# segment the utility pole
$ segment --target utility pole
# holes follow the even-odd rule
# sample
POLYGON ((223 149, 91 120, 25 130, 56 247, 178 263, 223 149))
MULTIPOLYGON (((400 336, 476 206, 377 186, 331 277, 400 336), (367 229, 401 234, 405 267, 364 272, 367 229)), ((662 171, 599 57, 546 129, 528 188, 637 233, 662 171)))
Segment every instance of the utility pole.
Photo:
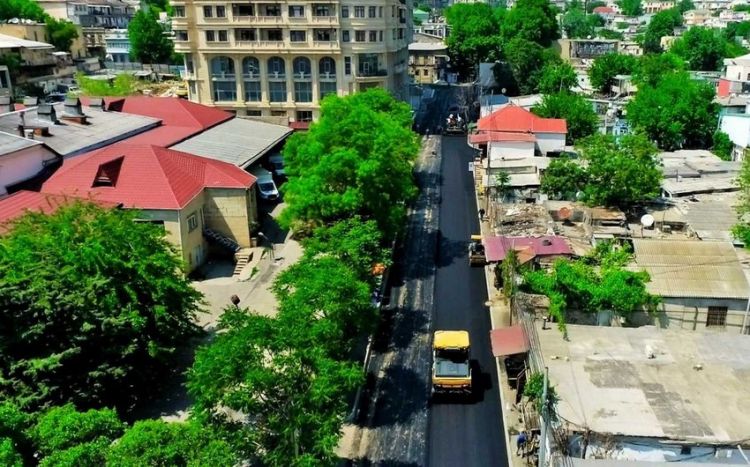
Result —
POLYGON ((546 467, 546 456, 547 434, 547 428, 549 416, 548 409, 548 367, 545 367, 543 388, 542 401, 542 422, 540 440, 538 462, 539 462, 538 467, 546 467))

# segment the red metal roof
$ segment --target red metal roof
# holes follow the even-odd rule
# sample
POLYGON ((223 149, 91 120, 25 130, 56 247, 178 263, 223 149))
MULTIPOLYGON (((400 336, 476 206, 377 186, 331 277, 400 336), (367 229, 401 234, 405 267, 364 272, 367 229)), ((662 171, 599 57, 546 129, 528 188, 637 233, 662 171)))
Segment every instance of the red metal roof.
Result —
POLYGON ((530 348, 529 340, 523 328, 518 325, 505 328, 491 329, 490 334, 491 344, 493 355, 497 357, 520 354, 527 352, 530 348))
POLYGON ((122 203, 125 207, 149 209, 181 209, 205 188, 250 188, 255 182, 254 176, 231 164, 153 145, 134 144, 124 142, 67 160, 42 186, 42 192, 80 196, 116 203, 122 203), (110 180, 113 186, 94 186, 94 182, 103 175, 110 180))
POLYGON ((489 142, 536 142, 536 137, 530 133, 508 132, 487 132, 471 135, 470 135, 469 140, 471 144, 485 144, 489 142))
POLYGON ((184 99, 167 97, 132 96, 119 99, 108 100, 108 109, 116 111, 161 119, 163 125, 172 126, 198 128, 204 130, 234 117, 231 113, 216 108, 194 103, 184 99))
POLYGON ((567 134, 567 125, 565 119, 555 119, 538 117, 526 109, 513 105, 509 105, 485 117, 481 118, 478 122, 478 127, 479 131, 501 132, 544 133, 554 133, 567 134))
POLYGON ((572 250, 563 237, 555 236, 527 237, 507 237, 502 236, 483 238, 482 242, 485 248, 486 258, 488 262, 496 262, 503 261, 508 251, 512 249, 519 251, 530 249, 533 251, 534 256, 545 256, 572 255, 572 250))
MULTIPOLYGON (((34 211, 46 214, 50 214, 56 211, 60 207, 67 203, 80 198, 22 190, 0 199, 0 232, 5 230, 2 224, 19 217, 29 211, 34 211)), ((101 204, 114 206, 114 203, 99 203, 101 204)))
POLYGON ((599 6, 593 9, 593 13, 611 14, 615 14, 615 10, 613 8, 605 6, 599 6))

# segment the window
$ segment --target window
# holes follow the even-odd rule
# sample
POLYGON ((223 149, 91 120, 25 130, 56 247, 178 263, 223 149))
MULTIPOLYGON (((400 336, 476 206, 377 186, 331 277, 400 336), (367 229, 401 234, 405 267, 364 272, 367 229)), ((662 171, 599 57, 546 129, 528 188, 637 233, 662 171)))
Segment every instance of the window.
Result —
POLYGON ((264 13, 262 16, 278 17, 281 16, 281 7, 278 5, 267 5, 266 4, 264 13))
POLYGON ((268 73, 276 78, 285 78, 285 63, 283 59, 279 57, 273 57, 268 60, 268 73))
POLYGON ((350 42, 350 31, 348 30, 343 30, 342 33, 342 38, 343 42, 350 42))
POLYGON ((226 30, 219 30, 218 33, 218 41, 221 42, 226 42, 228 41, 228 37, 227 32, 226 30))
POLYGON ((266 40, 271 41, 282 41, 283 39, 283 34, 281 29, 269 29, 265 31, 266 33, 266 40))
POLYGON ((173 16, 176 17, 181 17, 179 18, 185 17, 185 7, 183 6, 174 6, 173 9, 173 16))
POLYGON ((371 18, 375 18, 376 16, 376 7, 374 6, 369 6, 368 9, 368 17, 371 18))
POLYGON ((219 18, 225 18, 226 16, 226 10, 225 6, 216 6, 216 17, 219 18))
POLYGON ((341 9, 341 17, 344 18, 349 18, 349 7, 347 6, 342 6, 341 9))
POLYGON ((233 16, 254 16, 255 14, 254 9, 254 5, 237 4, 233 4, 233 16))
POLYGON ((723 328, 726 324, 726 320, 728 309, 727 307, 715 307, 709 306, 708 309, 706 324, 707 327, 719 327, 723 328))
POLYGON ((210 18, 213 16, 212 11, 212 7, 210 6, 204 6, 203 9, 203 14, 204 18, 210 18))
POLYGON ((254 29, 238 29, 235 33, 236 40, 243 41, 257 41, 256 30, 254 29))
POLYGON ((311 67, 310 60, 305 57, 296 57, 293 62, 293 70, 295 79, 311 79, 311 67))
POLYGON ((213 101, 236 101, 237 97, 235 69, 234 68, 234 62, 230 57, 220 56, 212 59, 210 63, 211 75, 211 83, 213 90, 213 101))
POLYGON ((287 100, 286 81, 273 81, 269 83, 270 102, 286 102, 287 100))
POLYGON ((271 112, 271 116, 278 117, 286 117, 288 116, 287 111, 281 110, 272 110, 271 112))
POLYGON ((380 30, 379 33, 379 42, 383 42, 384 38, 383 37, 384 35, 383 30, 380 30))
POLYGON ((382 6, 378 7, 378 15, 381 19, 383 16, 383 14, 384 8, 385 7, 382 6))
POLYGON ((313 113, 312 111, 297 111, 296 114, 296 121, 301 122, 308 122, 312 121, 313 113))
POLYGON ((369 31, 369 41, 372 42, 377 42, 377 31, 369 31))
POLYGON ((187 219, 188 229, 190 233, 198 228, 198 221, 196 213, 195 212, 191 214, 190 214, 187 219))
POLYGON ((254 57, 245 57, 242 62, 244 91, 244 100, 247 102, 256 102, 261 100, 261 88, 259 63, 258 59, 254 57))
POLYGON ((305 15, 304 10, 304 6, 289 6, 289 16, 293 18, 303 18, 305 15))
POLYGON ((423 69, 423 76, 428 76, 429 72, 428 69, 423 69))
POLYGON ((345 75, 351 75, 352 64, 351 57, 345 57, 344 60, 344 71, 345 75))
POLYGON ((358 42, 365 42, 366 40, 366 32, 364 31, 355 31, 355 41, 358 42))
POLYGON ((188 41, 188 32, 185 30, 174 30, 175 37, 175 41, 188 41))
POLYGON ((314 16, 323 17, 328 17, 332 16, 331 11, 328 5, 323 4, 319 4, 314 6, 314 16))
POLYGON ((336 37, 335 29, 314 29, 314 37, 316 41, 323 42, 328 42, 335 41, 336 37))
POLYGON ((197 83, 194 81, 189 81, 189 97, 192 98, 196 96, 197 94, 197 83))
POLYGON ((355 18, 364 18, 365 16, 365 7, 363 6, 355 6, 354 13, 355 18))
POLYGON ((392 31, 392 39, 395 40, 397 39, 397 31, 398 30, 394 29, 392 31))
POLYGON ((290 31, 290 41, 293 42, 305 42, 306 40, 306 35, 304 30, 294 30, 290 31))
POLYGON ((404 39, 404 29, 402 28, 398 30, 398 38, 400 39, 404 39))
POLYGON ((261 84, 259 80, 253 81, 246 80, 244 83, 244 100, 247 102, 257 102, 261 101, 262 92, 261 91, 261 84))
POLYGON ((215 40, 215 32, 211 30, 207 30, 209 31, 205 31, 206 39, 207 42, 214 42, 215 40))
POLYGON ((336 67, 335 60, 329 57, 325 57, 320 60, 319 65, 319 74, 323 77, 328 77, 332 75, 335 79, 335 69, 336 67))
POLYGON ((312 83, 309 81, 294 81, 294 100, 297 102, 312 102, 312 83))
POLYGON ((258 117, 262 116, 262 111, 260 110, 247 110, 246 113, 247 116, 251 116, 258 117))

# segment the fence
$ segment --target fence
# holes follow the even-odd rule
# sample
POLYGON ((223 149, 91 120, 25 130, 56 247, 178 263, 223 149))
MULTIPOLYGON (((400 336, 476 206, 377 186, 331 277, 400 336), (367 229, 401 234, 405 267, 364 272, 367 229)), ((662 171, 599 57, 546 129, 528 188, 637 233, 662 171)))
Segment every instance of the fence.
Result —
POLYGON ((111 70, 126 71, 152 71, 158 73, 167 73, 180 76, 184 70, 184 66, 179 65, 157 64, 144 64, 137 62, 118 63, 120 62, 105 61, 104 68, 111 70))

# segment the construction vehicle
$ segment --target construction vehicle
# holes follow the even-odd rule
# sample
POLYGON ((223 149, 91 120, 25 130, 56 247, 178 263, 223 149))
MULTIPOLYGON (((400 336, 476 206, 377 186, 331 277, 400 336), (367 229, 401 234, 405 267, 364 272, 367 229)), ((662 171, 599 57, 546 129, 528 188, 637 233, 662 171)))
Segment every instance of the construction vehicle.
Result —
POLYGON ((482 243, 482 239, 481 235, 472 235, 470 244, 469 242, 468 252, 469 262, 470 266, 482 266, 486 264, 486 259, 485 248, 482 243))
POLYGON ((444 394, 457 394, 470 395, 472 391, 472 374, 470 364, 470 346, 469 333, 465 331, 457 331, 439 330, 434 332, 431 395, 444 394))
POLYGON ((457 113, 450 113, 446 119, 446 123, 443 129, 443 134, 448 135, 465 135, 467 132, 467 128, 466 119, 462 117, 460 113, 456 112, 457 113))

